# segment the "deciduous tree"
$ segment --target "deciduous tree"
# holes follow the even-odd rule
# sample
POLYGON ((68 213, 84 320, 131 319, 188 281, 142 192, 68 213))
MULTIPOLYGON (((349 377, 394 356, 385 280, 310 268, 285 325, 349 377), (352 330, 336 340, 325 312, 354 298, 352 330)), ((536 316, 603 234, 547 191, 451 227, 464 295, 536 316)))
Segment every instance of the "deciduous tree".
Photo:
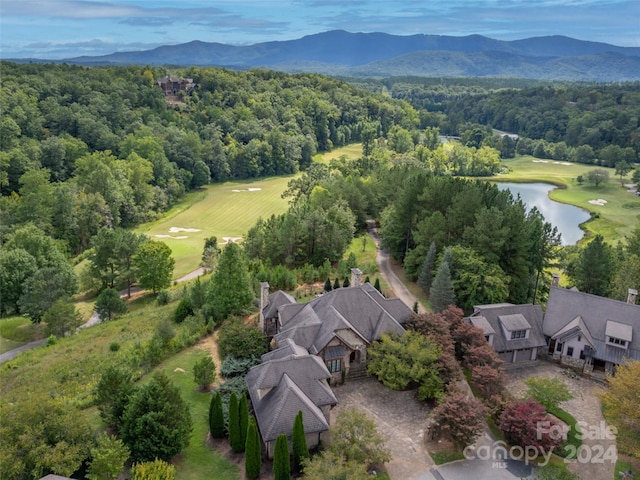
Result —
POLYGON ((42 318, 47 326, 47 334, 59 337, 63 337, 68 333, 72 333, 75 329, 81 325, 83 321, 82 317, 73 304, 68 300, 61 300, 56 301, 47 311, 42 318))
POLYGON ((133 263, 139 282, 140 288, 151 289, 154 294, 170 285, 175 263, 171 250, 165 243, 156 241, 147 241, 139 246, 137 254, 133 258, 133 263))
POLYGON ((484 424, 484 405, 474 397, 461 392, 456 392, 448 395, 443 400, 432 412, 432 417, 436 423, 438 429, 442 432, 446 432, 459 447, 464 447, 473 443, 483 430, 484 424))
POLYGON ((363 412, 354 407, 350 407, 340 411, 337 417, 335 427, 331 429, 331 451, 341 456, 347 461, 352 461, 369 467, 374 464, 382 464, 388 462, 391 458, 390 452, 385 445, 385 438, 378 432, 374 421, 363 412))
POLYGON ((123 471, 125 463, 129 457, 129 450, 120 439, 107 433, 103 433, 99 435, 96 446, 91 449, 91 461, 88 468, 87 479, 92 480, 108 480, 117 479, 120 473, 123 471))
POLYGON ((367 470, 365 465, 354 461, 345 461, 343 455, 335 452, 331 449, 320 452, 304 462, 304 480, 325 480, 329 479, 370 480, 371 474, 367 470))
POLYGON ((120 293, 113 288, 105 288, 97 298, 95 304, 95 309, 102 322, 103 321, 108 321, 117 315, 126 312, 127 308, 126 302, 120 298, 120 293))
POLYGON ((541 404, 531 399, 524 400, 515 400, 508 404, 500 416, 498 425, 504 434, 507 440, 510 444, 525 447, 531 446, 546 449, 559 447, 559 439, 550 436, 549 431, 555 431, 555 422, 546 415, 544 408, 541 404), (546 431, 541 430, 543 424, 546 431))
POLYGON ((574 397, 569 391, 567 385, 560 378, 549 378, 533 376, 528 378, 524 382, 528 388, 526 395, 538 402, 548 410, 555 408, 561 402, 569 400, 574 397))

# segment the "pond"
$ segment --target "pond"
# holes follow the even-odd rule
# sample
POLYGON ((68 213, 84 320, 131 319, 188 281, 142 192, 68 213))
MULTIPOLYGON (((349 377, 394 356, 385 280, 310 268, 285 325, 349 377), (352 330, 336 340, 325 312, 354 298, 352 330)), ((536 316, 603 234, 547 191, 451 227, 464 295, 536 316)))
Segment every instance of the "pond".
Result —
POLYGON ((557 227, 561 237, 563 245, 575 244, 582 238, 583 232, 578 226, 590 218, 590 216, 588 212, 577 207, 553 201, 548 196, 548 192, 557 187, 544 183, 497 183, 498 188, 501 190, 509 189, 514 197, 520 196, 529 209, 535 206, 542 214, 546 221, 557 227))

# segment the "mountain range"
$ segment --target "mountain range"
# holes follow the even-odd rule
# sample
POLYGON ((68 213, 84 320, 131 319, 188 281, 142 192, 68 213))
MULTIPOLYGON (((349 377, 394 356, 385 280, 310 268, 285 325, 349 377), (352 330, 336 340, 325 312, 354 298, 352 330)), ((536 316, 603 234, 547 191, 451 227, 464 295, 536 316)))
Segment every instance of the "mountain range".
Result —
POLYGON ((380 77, 406 75, 437 77, 503 77, 606 82, 640 80, 640 48, 615 46, 608 44, 579 40, 563 36, 549 36, 510 41, 497 40, 478 35, 460 37, 422 34, 407 36, 392 35, 383 33, 350 33, 339 29, 287 41, 268 42, 245 46, 241 46, 195 41, 183 44, 162 46, 151 50, 131 52, 119 52, 101 56, 67 58, 61 62, 89 65, 123 65, 127 64, 193 66, 220 66, 235 69, 245 69, 259 67, 288 72, 315 72, 333 75, 380 77))

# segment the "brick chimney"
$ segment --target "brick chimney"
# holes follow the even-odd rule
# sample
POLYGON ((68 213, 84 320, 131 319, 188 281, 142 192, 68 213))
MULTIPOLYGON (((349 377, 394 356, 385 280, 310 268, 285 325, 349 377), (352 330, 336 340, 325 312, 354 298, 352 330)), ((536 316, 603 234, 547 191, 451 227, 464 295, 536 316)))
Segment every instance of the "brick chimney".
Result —
POLYGON ((351 271, 350 287, 358 287, 362 285, 362 273, 360 269, 356 268, 352 268, 351 271))
POLYGON ((634 305, 636 304, 637 294, 638 296, 638 291, 634 289, 629 288, 628 291, 627 303, 634 305))
POLYGON ((263 310, 268 306, 269 300, 268 301, 269 293, 269 286, 268 282, 260 282, 260 289, 261 291, 260 296, 259 327, 264 333, 264 315, 263 310))
POLYGON ((554 274, 553 273, 551 286, 554 287, 559 287, 560 275, 558 274, 554 274))

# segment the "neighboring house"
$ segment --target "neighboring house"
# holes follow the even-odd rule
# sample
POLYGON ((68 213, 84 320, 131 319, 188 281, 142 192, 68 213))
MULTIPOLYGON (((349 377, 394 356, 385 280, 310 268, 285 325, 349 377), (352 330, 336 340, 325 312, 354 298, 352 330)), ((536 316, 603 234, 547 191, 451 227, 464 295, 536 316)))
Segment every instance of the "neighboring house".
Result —
POLYGON ((473 325, 482 329, 488 342, 502 360, 506 363, 515 363, 537 360, 538 349, 546 346, 542 331, 543 312, 540 306, 531 304, 517 305, 505 303, 488 305, 474 306, 474 312, 467 320, 473 325))
POLYGON ((287 340, 292 340, 311 354, 321 358, 333 376, 333 381, 343 380, 352 368, 363 369, 366 361, 366 351, 369 345, 384 333, 404 333, 403 325, 412 315, 413 311, 399 299, 387 299, 369 283, 361 284, 361 272, 357 269, 352 269, 351 286, 330 291, 306 303, 295 303, 291 297, 281 291, 268 296, 268 284, 262 284, 260 325, 268 336, 273 338, 272 343, 277 347, 284 345, 287 340))
POLYGON ((67 477, 65 477, 53 474, 49 474, 44 477, 43 477, 39 480, 72 480, 71 478, 67 477))
POLYGON ((156 83, 162 90, 166 95, 178 95, 179 91, 183 91, 187 93, 191 91, 196 85, 193 81, 193 79, 185 78, 185 79, 168 75, 167 76, 156 81, 156 83))
POLYGON ((576 289, 566 289, 558 287, 558 278, 556 276, 550 292, 543 324, 544 334, 548 341, 549 354, 562 363, 581 369, 584 373, 591 374, 598 372, 614 373, 616 365, 621 364, 624 359, 640 360, 640 306, 636 305, 637 291, 630 288, 627 302, 619 301, 581 292, 576 289))
POLYGON ((337 404, 337 400, 327 381, 331 376, 325 365, 319 357, 311 354, 291 340, 285 340, 281 347, 262 356, 263 363, 251 368, 245 378, 259 430, 269 458, 273 457, 276 437, 280 434, 284 434, 291 440, 293 424, 298 411, 302 412, 304 429, 309 449, 317 446, 329 428, 331 408, 337 404))

